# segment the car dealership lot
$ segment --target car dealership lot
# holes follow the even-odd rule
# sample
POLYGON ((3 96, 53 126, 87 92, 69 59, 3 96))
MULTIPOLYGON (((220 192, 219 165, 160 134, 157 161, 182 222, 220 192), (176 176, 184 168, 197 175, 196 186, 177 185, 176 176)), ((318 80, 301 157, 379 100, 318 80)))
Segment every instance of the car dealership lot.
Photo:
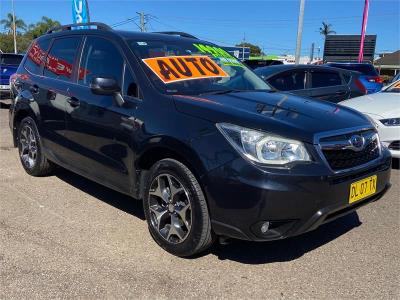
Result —
POLYGON ((28 295, 35 298, 76 297, 89 298, 108 297, 119 298, 123 297, 160 298, 184 297, 269 298, 374 298, 391 299, 399 297, 400 241, 399 237, 400 207, 400 170, 392 170, 392 188, 384 198, 349 215, 302 236, 282 241, 266 243, 235 242, 226 246, 215 245, 208 253, 194 259, 182 259, 171 255, 159 248, 149 235, 143 213, 141 203, 64 170, 58 170, 54 176, 41 178, 30 177, 24 171, 19 161, 16 149, 12 148, 11 137, 8 125, 8 111, 3 108, 0 112, 0 298, 24 298, 28 295))

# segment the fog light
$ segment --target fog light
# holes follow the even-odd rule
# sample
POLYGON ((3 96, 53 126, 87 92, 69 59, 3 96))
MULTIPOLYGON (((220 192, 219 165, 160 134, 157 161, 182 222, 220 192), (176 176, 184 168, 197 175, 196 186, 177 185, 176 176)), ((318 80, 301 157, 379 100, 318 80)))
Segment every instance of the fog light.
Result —
POLYGON ((261 231, 264 235, 268 230, 270 225, 270 222, 264 222, 261 227, 261 231))

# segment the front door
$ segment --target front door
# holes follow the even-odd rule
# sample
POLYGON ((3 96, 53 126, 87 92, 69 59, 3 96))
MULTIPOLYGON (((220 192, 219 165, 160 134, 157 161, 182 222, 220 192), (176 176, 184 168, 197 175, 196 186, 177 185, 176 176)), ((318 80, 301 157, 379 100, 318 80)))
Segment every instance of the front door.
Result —
POLYGON ((69 146, 71 150, 71 161, 74 167, 89 177, 124 192, 128 192, 131 186, 130 179, 133 175, 133 156, 131 143, 135 128, 127 123, 134 121, 133 116, 140 101, 136 101, 134 95, 130 98, 124 86, 124 77, 131 81, 131 86, 135 84, 134 77, 127 66, 119 48, 109 40, 95 36, 87 36, 80 61, 79 74, 77 84, 71 89, 70 94, 72 101, 67 104, 67 127, 66 136, 69 141, 69 146), (124 106, 119 106, 115 100, 115 96, 93 94, 90 88, 90 83, 94 77, 112 77, 117 80, 121 88, 121 93, 126 101, 124 106))

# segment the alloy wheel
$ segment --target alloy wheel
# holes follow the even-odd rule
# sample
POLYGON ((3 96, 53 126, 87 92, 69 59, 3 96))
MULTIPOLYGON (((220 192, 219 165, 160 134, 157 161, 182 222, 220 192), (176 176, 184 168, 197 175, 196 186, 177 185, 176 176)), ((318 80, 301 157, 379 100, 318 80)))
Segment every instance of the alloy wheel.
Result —
POLYGON ((36 163, 37 159, 37 152, 38 150, 37 145, 37 141, 36 137, 34 133, 34 129, 28 124, 24 124, 23 127, 20 132, 19 141, 20 146, 19 148, 20 156, 25 166, 30 169, 34 167, 36 163))
POLYGON ((190 232, 192 221, 192 211, 188 192, 180 181, 175 177, 169 174, 160 174, 151 183, 149 194, 149 203, 151 226, 167 241, 171 243, 176 244, 183 242, 187 237, 190 232))

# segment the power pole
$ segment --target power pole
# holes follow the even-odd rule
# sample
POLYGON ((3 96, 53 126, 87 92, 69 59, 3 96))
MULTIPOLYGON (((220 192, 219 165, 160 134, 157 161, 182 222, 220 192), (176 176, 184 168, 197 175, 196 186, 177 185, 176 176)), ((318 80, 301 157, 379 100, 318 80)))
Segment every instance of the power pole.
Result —
POLYGON ((14 49, 14 53, 17 54, 17 50, 16 33, 16 25, 14 5, 14 0, 11 0, 12 6, 13 25, 13 33, 14 49))
POLYGON ((301 46, 302 38, 303 26, 304 12, 305 0, 300 0, 300 6, 298 22, 297 40, 296 45, 295 64, 299 64, 301 52, 301 46))
POLYGON ((146 16, 144 12, 137 12, 138 15, 139 13, 140 19, 140 31, 142 32, 146 32, 146 23, 145 18, 146 16))
POLYGON ((311 45, 310 54, 310 62, 311 64, 314 58, 314 48, 315 46, 314 41, 311 45))

